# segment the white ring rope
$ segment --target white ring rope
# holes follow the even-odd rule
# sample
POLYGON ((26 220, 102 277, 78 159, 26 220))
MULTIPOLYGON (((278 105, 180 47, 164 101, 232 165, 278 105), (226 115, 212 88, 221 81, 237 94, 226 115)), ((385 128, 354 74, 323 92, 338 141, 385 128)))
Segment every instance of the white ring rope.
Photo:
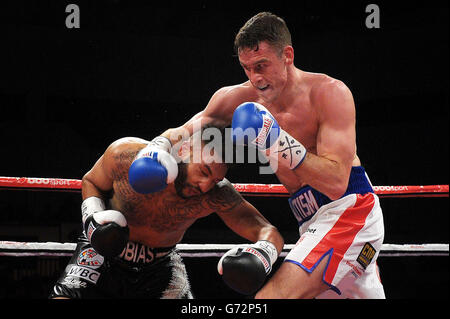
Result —
MULTIPOLYGON (((76 243, 40 242, 28 242, 0 241, 0 256, 22 257, 35 256, 71 256, 76 248, 76 243)), ((449 244, 383 244, 380 252, 380 256, 445 256, 449 256, 449 244)), ((182 257, 220 257, 228 250, 239 244, 178 244, 177 248, 182 257)), ((284 247, 280 257, 286 256, 289 250, 293 248, 295 244, 286 244, 284 247)))

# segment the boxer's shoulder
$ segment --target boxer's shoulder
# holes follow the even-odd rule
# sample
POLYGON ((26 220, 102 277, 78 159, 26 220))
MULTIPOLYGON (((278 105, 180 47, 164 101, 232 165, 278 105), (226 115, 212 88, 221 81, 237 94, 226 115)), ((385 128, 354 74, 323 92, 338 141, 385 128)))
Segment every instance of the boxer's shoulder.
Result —
POLYGON ((103 156, 105 160, 111 164, 115 163, 116 165, 121 163, 126 164, 124 163, 130 164, 140 150, 146 146, 149 142, 143 139, 134 137, 123 137, 111 143, 106 150, 103 156))
POLYGON ((115 155, 119 155, 120 153, 140 150, 141 149, 148 145, 149 141, 145 140, 141 138, 133 137, 125 137, 118 139, 113 142, 108 146, 107 151, 108 152, 115 155))
POLYGON ((308 81, 310 86, 310 98, 312 103, 316 105, 322 105, 327 104, 334 101, 348 98, 352 97, 350 89, 347 86, 343 81, 333 78, 325 74, 309 74, 308 77, 309 77, 308 81))
POLYGON ((141 138, 135 137, 122 137, 112 142, 110 146, 111 147, 120 149, 134 146, 138 146, 142 147, 147 145, 150 142, 146 140, 141 138))

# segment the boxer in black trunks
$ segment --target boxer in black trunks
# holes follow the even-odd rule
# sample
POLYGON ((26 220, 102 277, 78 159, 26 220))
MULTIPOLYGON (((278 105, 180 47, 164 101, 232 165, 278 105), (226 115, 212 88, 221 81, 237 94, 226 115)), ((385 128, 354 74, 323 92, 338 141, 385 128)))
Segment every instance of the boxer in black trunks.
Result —
MULTIPOLYGON (((252 242, 257 249, 268 247, 273 250, 267 253, 272 264, 281 251, 284 243, 283 239, 276 228, 272 225, 249 203, 237 192, 229 181, 224 178, 227 171, 227 164, 217 159, 216 154, 211 155, 214 159, 202 158, 201 162, 178 163, 178 174, 174 182, 168 184, 166 188, 155 193, 145 194, 138 193, 131 187, 128 177, 129 169, 140 150, 153 143, 137 138, 123 138, 112 143, 82 180, 83 214, 84 231, 79 241, 75 252, 62 275, 53 288, 49 298, 193 298, 184 264, 175 247, 181 240, 186 230, 199 218, 216 213, 232 231, 252 242), (93 215, 96 222, 94 232, 103 227, 115 227, 121 235, 110 237, 99 246, 106 252, 103 256, 92 246, 98 245, 98 235, 95 244, 91 229, 85 225, 93 215), (92 202, 99 207, 89 217, 85 210, 93 206, 92 202), (114 223, 104 219, 105 215, 111 215, 114 223)), ((192 158, 193 147, 181 147, 178 152, 180 159, 192 158)), ((203 140, 202 147, 207 143, 203 140)))

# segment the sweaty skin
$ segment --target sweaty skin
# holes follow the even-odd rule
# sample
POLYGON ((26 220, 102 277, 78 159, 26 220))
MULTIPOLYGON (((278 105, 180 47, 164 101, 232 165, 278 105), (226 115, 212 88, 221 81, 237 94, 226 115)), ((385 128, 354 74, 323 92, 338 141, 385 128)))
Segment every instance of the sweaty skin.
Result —
POLYGON ((169 184, 165 190, 154 194, 143 195, 135 192, 128 183, 128 170, 137 153, 149 143, 145 140, 134 138, 123 138, 111 144, 89 172, 82 178, 82 194, 83 200, 91 196, 97 196, 105 200, 109 199, 109 208, 120 211, 126 218, 130 231, 130 240, 155 248, 173 246, 181 240, 185 232, 197 219, 216 212, 227 226, 239 235, 251 241, 268 240, 272 242, 280 253, 284 243, 280 234, 252 205, 242 198, 229 181, 224 179, 226 168, 225 164, 209 163, 211 171, 206 170, 205 163, 192 164, 188 169, 189 181, 193 188, 187 187, 186 193, 190 197, 183 198, 178 195, 173 184, 169 184))
MULTIPOLYGON (((275 173, 280 182, 284 185, 291 195, 306 184, 324 194, 332 200, 339 199, 346 191, 352 166, 362 165, 356 153, 355 106, 352 93, 344 83, 324 74, 305 72, 294 66, 294 49, 290 45, 285 46, 281 53, 264 41, 255 48, 241 48, 238 53, 240 63, 249 81, 240 84, 224 87, 215 92, 205 109, 194 116, 182 126, 168 130, 162 134, 176 144, 185 130, 192 134, 193 128, 208 124, 225 127, 230 126, 234 110, 243 102, 256 102, 265 106, 275 118, 280 127, 302 144, 308 151, 301 165, 293 170, 279 165, 275 173)), ((328 259, 324 258, 310 275, 293 263, 284 263, 264 287, 257 293, 256 298, 312 298, 329 289, 321 280, 328 259)))
POLYGON ((279 126, 303 144, 308 151, 307 156, 302 164, 294 170, 279 166, 276 172, 278 178, 291 194, 307 184, 323 193, 332 199, 340 198, 346 189, 351 167, 361 165, 356 153, 355 108, 352 94, 345 84, 324 74, 304 72, 293 65, 293 47, 287 46, 281 59, 277 54, 266 42, 261 42, 257 51, 250 49, 241 50, 239 60, 249 80, 241 84, 221 88, 213 95, 205 109, 197 114, 182 126, 165 131, 163 135, 175 143, 181 131, 188 130, 191 134, 195 121, 201 121, 202 125, 211 124, 219 126, 229 126, 235 109, 242 103, 250 101, 261 103, 270 111, 277 121, 279 126))

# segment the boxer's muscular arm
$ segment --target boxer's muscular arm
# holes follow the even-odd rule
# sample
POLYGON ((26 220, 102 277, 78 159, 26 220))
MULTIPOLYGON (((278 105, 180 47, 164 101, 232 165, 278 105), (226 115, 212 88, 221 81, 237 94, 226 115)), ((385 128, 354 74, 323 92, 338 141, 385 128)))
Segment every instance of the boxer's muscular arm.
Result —
POLYGON ((129 237, 129 230, 126 218, 121 212, 116 210, 106 209, 105 201, 105 193, 113 188, 112 167, 116 166, 113 154, 117 155, 114 150, 117 141, 109 146, 105 152, 94 165, 92 169, 82 178, 82 192, 83 202, 81 206, 82 220, 84 233, 94 249, 100 254, 109 258, 112 258, 120 254, 128 241, 129 237))
POLYGON ((83 176, 82 181, 82 196, 83 200, 90 197, 94 196, 103 199, 104 197, 104 193, 112 189, 112 179, 107 176, 104 169, 104 163, 105 159, 103 154, 91 169, 83 176))
POLYGON ((119 151, 119 147, 123 146, 125 142, 125 139, 121 139, 111 144, 105 152, 97 161, 91 169, 83 176, 82 181, 82 196, 83 200, 89 197, 95 196, 104 199, 104 194, 109 191, 113 188, 113 174, 112 174, 115 163, 114 157, 114 153, 119 151))
POLYGON ((284 243, 284 239, 278 231, 276 227, 269 223, 257 209, 247 201, 243 200, 243 202, 231 211, 223 213, 218 213, 218 214, 228 227, 240 236, 247 239, 252 242, 256 242, 262 240, 266 240, 272 243, 276 247, 278 254, 281 253, 284 243))
POLYGON ((217 203, 223 202, 228 204, 222 205, 217 205, 217 207, 222 207, 222 209, 219 208, 216 212, 218 215, 230 229, 240 236, 247 239, 252 242, 256 242, 262 240, 266 240, 272 243, 276 248, 279 255, 284 245, 284 239, 278 231, 276 227, 271 224, 254 206, 244 199, 242 197, 234 188, 231 183, 227 182, 226 189, 222 189, 222 194, 217 197, 217 203), (234 205, 230 205, 230 203, 234 203, 234 205))
POLYGON ((341 81, 334 81, 323 85, 317 90, 317 94, 314 97, 314 104, 318 106, 319 127, 316 145, 317 155, 308 152, 304 161, 294 172, 311 186, 325 194, 333 200, 340 198, 345 193, 352 165, 356 155, 355 109, 353 97, 349 89, 341 81))
POLYGON ((199 128, 204 125, 208 124, 220 127, 225 127, 230 125, 234 109, 243 101, 243 92, 241 84, 236 86, 224 87, 214 93, 205 109, 195 115, 188 121, 180 127, 168 129, 161 135, 169 139, 173 145, 181 140, 190 136, 194 130, 199 128))

